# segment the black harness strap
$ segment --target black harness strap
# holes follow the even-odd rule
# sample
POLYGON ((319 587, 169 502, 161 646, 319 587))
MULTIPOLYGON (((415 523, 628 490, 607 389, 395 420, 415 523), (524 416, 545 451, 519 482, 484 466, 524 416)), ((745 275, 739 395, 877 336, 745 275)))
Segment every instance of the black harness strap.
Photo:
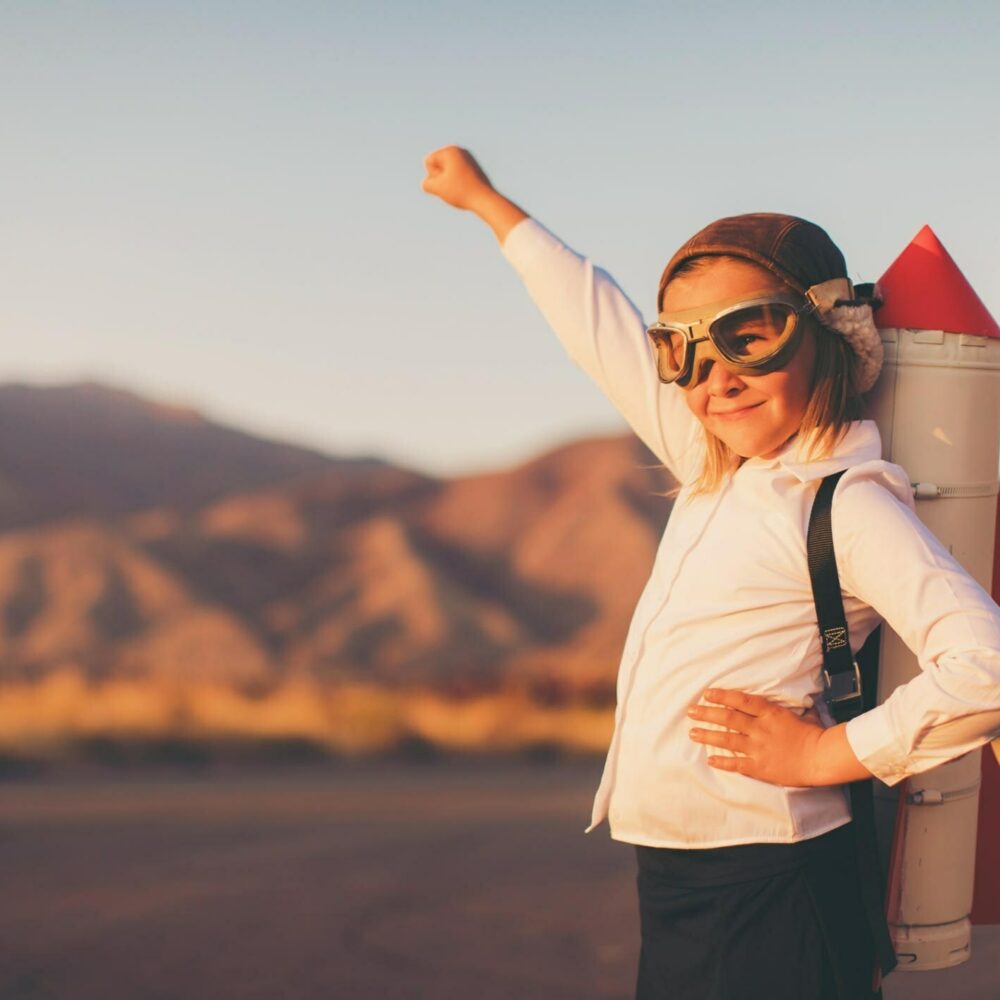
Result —
MULTIPOLYGON (((834 552, 831 519, 832 497, 837 484, 846 469, 827 476, 822 480, 812 507, 807 535, 808 562, 823 652, 826 699, 836 723, 847 722, 876 704, 879 639, 882 627, 876 628, 859 651, 856 662, 852 654, 834 552)), ((883 977, 898 964, 885 917, 885 889, 878 859, 874 810, 873 778, 849 783, 853 825, 856 837, 859 879, 864 907, 875 945, 876 958, 883 977)))

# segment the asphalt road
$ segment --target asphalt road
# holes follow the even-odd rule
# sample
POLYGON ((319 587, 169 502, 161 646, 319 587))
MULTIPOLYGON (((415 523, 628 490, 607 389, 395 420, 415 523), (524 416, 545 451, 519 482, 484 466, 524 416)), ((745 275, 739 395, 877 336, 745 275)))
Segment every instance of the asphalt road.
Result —
MULTIPOLYGON (((494 1000, 631 1000, 638 950, 633 849, 608 839, 606 825, 583 835, 602 762, 565 764, 489 764, 374 763, 178 775, 65 776, 0 783, 0 997, 87 1000, 164 1000, 178 998, 422 998, 494 1000)), ((973 960, 958 968, 934 973, 893 974, 885 985, 885 1000, 1000 1000, 1000 928, 976 928, 973 960)))

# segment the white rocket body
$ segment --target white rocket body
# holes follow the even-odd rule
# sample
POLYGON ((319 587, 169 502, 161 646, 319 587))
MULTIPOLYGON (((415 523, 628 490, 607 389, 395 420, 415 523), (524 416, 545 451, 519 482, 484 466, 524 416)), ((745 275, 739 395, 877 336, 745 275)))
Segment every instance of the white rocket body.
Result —
MULTIPOLYGON (((1000 449, 1000 338, 922 329, 890 328, 881 331, 886 356, 880 378, 868 396, 870 411, 881 432, 884 458, 905 468, 915 486, 916 514, 988 592, 992 582, 1000 449)), ((887 866, 894 818, 899 826, 896 836, 896 876, 889 884, 889 924, 901 971, 945 968, 967 960, 971 954, 971 921, 982 750, 978 749, 890 788, 875 782, 876 807, 881 853, 887 866)), ((884 626, 880 655, 878 702, 921 671, 915 657, 896 635, 884 626)), ((939 728, 928 739, 940 740, 960 728, 964 720, 939 728)))

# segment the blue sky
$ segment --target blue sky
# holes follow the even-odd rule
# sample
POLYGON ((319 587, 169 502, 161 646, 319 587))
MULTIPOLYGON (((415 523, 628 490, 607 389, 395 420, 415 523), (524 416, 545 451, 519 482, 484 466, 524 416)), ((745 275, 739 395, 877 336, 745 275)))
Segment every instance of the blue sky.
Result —
POLYGON ((420 191, 425 153, 452 142, 472 150, 496 186, 573 246, 612 272, 648 318, 652 315, 658 274, 677 245, 709 220, 732 212, 766 210, 800 214, 822 224, 843 248, 855 280, 876 279, 924 223, 930 223, 995 316, 1000 314, 1000 200, 997 196, 1000 5, 993 3, 746 3, 436 2, 8 2, 0 5, 0 122, 5 140, 0 218, 0 379, 50 383, 90 377, 200 408, 216 419, 339 454, 371 453, 445 475, 506 465, 580 435, 624 430, 620 417, 562 352, 483 224, 420 191))

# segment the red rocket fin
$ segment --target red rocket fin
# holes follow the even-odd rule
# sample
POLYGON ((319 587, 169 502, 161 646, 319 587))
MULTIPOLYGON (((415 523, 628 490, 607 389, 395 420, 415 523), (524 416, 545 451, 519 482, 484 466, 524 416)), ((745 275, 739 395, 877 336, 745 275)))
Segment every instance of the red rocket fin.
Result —
POLYGON ((875 312, 876 325, 881 329, 896 327, 939 330, 1000 338, 1000 327, 929 226, 925 225, 888 269, 878 283, 885 304, 875 312))

